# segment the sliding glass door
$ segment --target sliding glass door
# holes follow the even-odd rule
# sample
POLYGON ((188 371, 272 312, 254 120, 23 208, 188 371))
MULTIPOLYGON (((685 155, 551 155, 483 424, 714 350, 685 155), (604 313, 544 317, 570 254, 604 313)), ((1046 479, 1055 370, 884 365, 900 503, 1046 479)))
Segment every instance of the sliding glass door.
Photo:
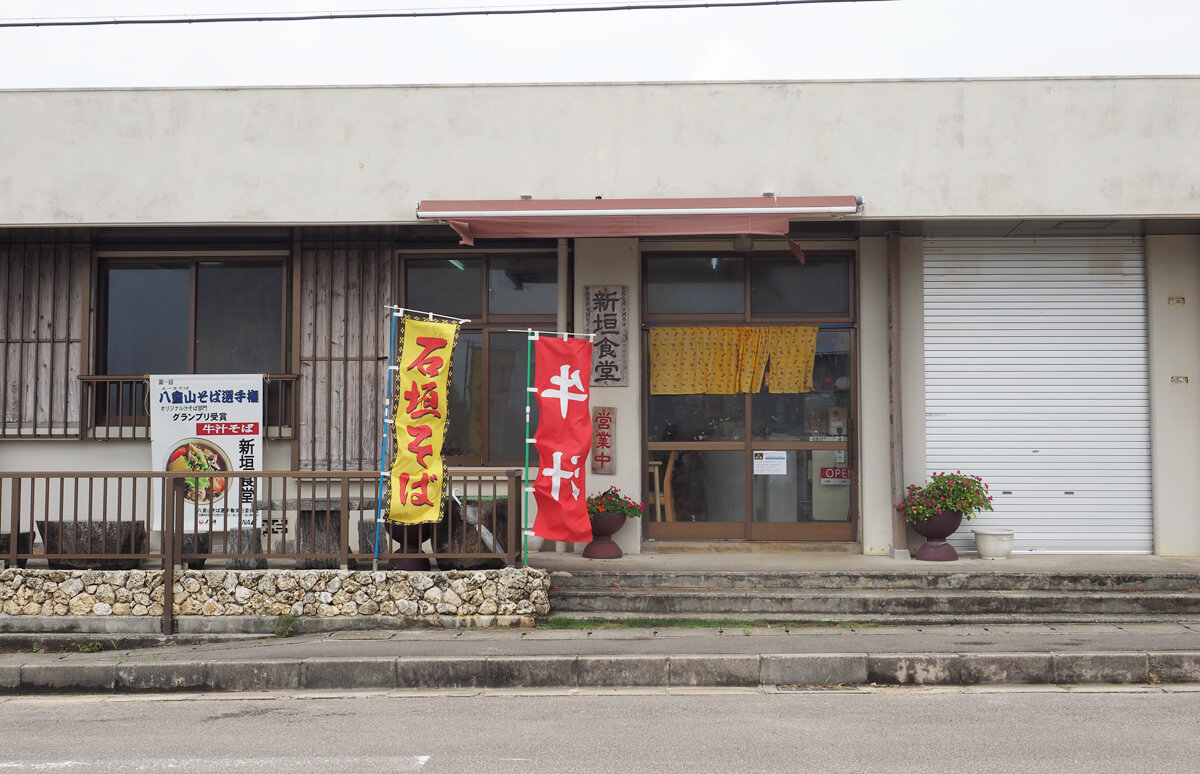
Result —
POLYGON ((685 255, 645 254, 647 343, 646 434, 649 492, 645 534, 648 539, 720 539, 769 541, 854 539, 856 518, 854 448, 856 338, 852 319, 852 255, 806 255, 804 264, 793 254, 685 255))

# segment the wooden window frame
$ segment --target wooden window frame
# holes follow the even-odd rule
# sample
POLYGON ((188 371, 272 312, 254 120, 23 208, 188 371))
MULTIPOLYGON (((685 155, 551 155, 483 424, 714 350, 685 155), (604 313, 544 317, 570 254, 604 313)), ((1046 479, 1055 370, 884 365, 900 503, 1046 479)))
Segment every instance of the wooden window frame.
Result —
MULTIPOLYGON (((401 297, 406 300, 404 305, 421 308, 418 300, 407 301, 407 270, 411 261, 434 260, 446 261, 457 258, 482 259, 481 316, 461 324, 460 333, 480 333, 482 341, 482 393, 485 399, 478 418, 484 430, 481 434, 483 446, 480 455, 447 455, 446 461, 448 465, 474 467, 510 467, 524 465, 524 459, 512 460, 492 452, 490 424, 491 335, 527 329, 542 330, 554 329, 558 323, 556 311, 543 314, 516 315, 510 314, 491 314, 488 303, 490 266, 492 258, 534 255, 557 259, 557 247, 548 247, 482 249, 470 251, 405 249, 397 251, 401 258, 400 269, 401 297)), ((556 276, 556 288, 561 288, 565 278, 556 276)), ((457 416, 450 419, 452 423, 463 419, 457 416)), ((421 309, 435 313, 440 310, 421 309)))
POLYGON ((643 536, 650 540, 742 540, 751 541, 792 540, 847 541, 856 540, 859 527, 857 425, 859 410, 859 346, 857 326, 857 251, 842 247, 807 250, 809 256, 839 256, 847 260, 847 314, 811 314, 756 316, 751 306, 751 261, 756 256, 785 254, 784 250, 742 252, 720 247, 709 249, 672 249, 668 246, 645 242, 641 247, 641 296, 645 337, 650 327, 697 326, 815 325, 821 328, 847 330, 850 341, 850 403, 846 441, 768 441, 753 439, 753 394, 744 394, 744 439, 740 441, 669 442, 649 440, 649 383, 650 365, 648 340, 643 347, 642 431, 644 455, 643 469, 649 470, 650 455, 655 452, 745 450, 745 515, 742 521, 716 522, 658 522, 647 520, 643 536), (752 450, 780 450, 813 451, 845 449, 852 478, 849 520, 845 522, 817 522, 775 523, 754 521, 752 450), (742 274, 744 301, 742 313, 702 314, 652 313, 648 304, 647 261, 658 258, 743 256, 742 274))

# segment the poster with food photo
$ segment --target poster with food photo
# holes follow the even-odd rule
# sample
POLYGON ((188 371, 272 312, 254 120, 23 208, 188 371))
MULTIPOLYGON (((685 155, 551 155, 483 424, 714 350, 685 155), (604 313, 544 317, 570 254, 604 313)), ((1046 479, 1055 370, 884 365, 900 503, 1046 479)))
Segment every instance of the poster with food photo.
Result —
MULTIPOLYGON (((257 480, 251 475, 243 478, 221 475, 232 472, 260 470, 262 457, 262 376, 258 374, 240 375, 162 375, 150 377, 150 408, 151 452, 155 470, 193 474, 184 478, 184 530, 190 532, 223 531, 240 527, 251 528, 256 525, 257 480)), ((160 528, 162 507, 155 509, 160 528)))

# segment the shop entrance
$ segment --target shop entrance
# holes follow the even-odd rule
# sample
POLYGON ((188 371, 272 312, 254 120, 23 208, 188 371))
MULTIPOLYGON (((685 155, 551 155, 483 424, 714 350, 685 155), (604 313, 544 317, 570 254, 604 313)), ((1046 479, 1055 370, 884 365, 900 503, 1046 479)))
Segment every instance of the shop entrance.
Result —
POLYGON ((807 256, 803 265, 793 255, 708 256, 701 258, 647 255, 646 260, 646 430, 648 497, 644 534, 649 539, 788 541, 853 541, 856 513, 854 447, 856 334, 850 316, 849 292, 852 264, 849 256, 807 256), (750 286, 740 295, 748 308, 733 325, 732 314, 708 313, 684 324, 670 299, 682 304, 721 302, 721 285, 733 285, 738 278, 750 286), (846 296, 843 303, 830 291, 840 288, 846 296))

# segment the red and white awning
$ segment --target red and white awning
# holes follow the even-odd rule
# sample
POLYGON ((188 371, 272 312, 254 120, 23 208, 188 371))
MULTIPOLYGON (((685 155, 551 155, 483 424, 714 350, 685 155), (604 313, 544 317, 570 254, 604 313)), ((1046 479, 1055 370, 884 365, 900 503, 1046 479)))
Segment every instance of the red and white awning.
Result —
POLYGON ((763 196, 731 198, 523 200, 443 200, 421 201, 417 208, 417 220, 444 220, 459 234, 462 244, 473 245, 474 239, 731 235, 744 234, 786 237, 791 219, 811 219, 859 214, 862 202, 854 196, 798 197, 763 196))

